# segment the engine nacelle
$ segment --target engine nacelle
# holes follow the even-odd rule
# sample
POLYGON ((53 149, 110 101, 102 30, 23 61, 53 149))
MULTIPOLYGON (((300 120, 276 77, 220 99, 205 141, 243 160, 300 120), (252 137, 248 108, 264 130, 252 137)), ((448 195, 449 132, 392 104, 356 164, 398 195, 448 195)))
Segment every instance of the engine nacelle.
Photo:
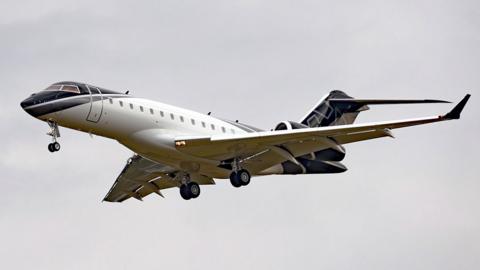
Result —
MULTIPOLYGON (((340 161, 344 159, 346 153, 344 147, 338 144, 333 140, 329 139, 325 139, 331 142, 330 148, 329 148, 312 153, 303 156, 303 158, 312 160, 325 161, 340 161)), ((275 126, 275 131, 284 130, 289 130, 309 128, 309 127, 303 124, 291 121, 283 121, 275 126)))
POLYGON ((340 145, 339 144, 337 148, 330 148, 319 151, 314 153, 315 160, 324 161, 342 161, 345 157, 346 153, 344 148, 340 145))
POLYGON ((307 159, 299 158, 298 161, 302 166, 297 165, 290 161, 285 162, 281 164, 282 172, 277 174, 323 174, 342 173, 346 171, 347 169, 342 163, 333 161, 307 160, 307 159))
POLYGON ((276 125, 276 126, 274 130, 276 131, 281 130, 289 130, 298 129, 309 128, 309 127, 303 124, 291 121, 283 121, 276 125))

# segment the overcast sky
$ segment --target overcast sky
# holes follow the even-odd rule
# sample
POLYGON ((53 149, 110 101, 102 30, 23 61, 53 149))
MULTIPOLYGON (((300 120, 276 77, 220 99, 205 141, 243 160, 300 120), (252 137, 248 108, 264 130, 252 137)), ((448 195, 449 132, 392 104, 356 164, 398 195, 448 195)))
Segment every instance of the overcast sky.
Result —
MULTIPOLYGON (((233 1, 89 1, 54 0, 38 1, 0 0, 0 77, 2 100, 0 119, 2 131, 0 218, 0 261, 3 269, 377 269, 478 269, 480 265, 480 166, 479 162, 480 30, 480 5, 478 1, 267 1, 255 0, 233 1), (132 153, 117 142, 62 128, 62 150, 54 155, 48 152, 47 125, 27 115, 19 106, 21 100, 55 81, 76 80, 120 91, 130 90, 133 95, 245 122, 268 130, 284 119, 298 121, 324 94, 333 89, 340 89, 357 98, 431 98, 458 101, 468 92, 473 95, 460 120, 394 131, 396 139, 381 139, 349 145, 344 163, 350 170, 340 175, 276 176, 254 178, 248 188, 234 189, 227 180, 204 188, 199 199, 187 202, 181 199, 176 189, 165 191, 166 200, 152 194, 142 202, 131 200, 121 204, 100 203, 132 153)), ((359 122, 437 115, 449 111, 453 104, 374 107, 359 116, 359 122)))

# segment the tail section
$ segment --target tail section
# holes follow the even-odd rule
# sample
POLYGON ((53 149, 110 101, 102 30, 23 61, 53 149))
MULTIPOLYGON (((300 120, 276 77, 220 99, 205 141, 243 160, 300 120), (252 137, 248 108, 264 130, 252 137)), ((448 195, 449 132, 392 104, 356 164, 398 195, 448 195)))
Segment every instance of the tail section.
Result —
POLYGON ((301 124, 311 127, 334 126, 352 124, 356 119, 359 113, 363 111, 369 110, 368 105, 406 104, 431 103, 450 103, 446 101, 426 99, 422 100, 402 99, 354 99, 343 92, 338 90, 332 91, 325 97, 301 120, 301 124))
MULTIPOLYGON (((288 130, 331 126, 346 125, 353 124, 360 112, 369 110, 369 105, 408 104, 431 103, 450 103, 446 101, 426 99, 422 100, 404 99, 356 99, 339 90, 333 90, 326 96, 298 123, 291 121, 283 121, 276 126, 275 130, 288 130)), ((345 158, 346 152, 345 148, 332 138, 327 141, 332 143, 323 142, 327 146, 322 150, 293 158, 264 171, 265 174, 321 174, 340 173, 344 172, 348 169, 340 162, 345 158)), ((434 121, 441 121, 442 118, 449 119, 458 119, 465 105, 470 97, 468 94, 452 111, 434 121)), ((350 139, 357 141, 379 137, 389 136, 393 137, 389 129, 382 129, 376 131, 379 136, 370 134, 366 137, 362 138, 365 134, 359 133, 357 138, 350 134, 350 139)))
POLYGON ((352 104, 347 102, 343 104, 336 104, 330 100, 336 99, 340 99, 349 101, 354 99, 345 93, 338 90, 332 91, 326 96, 302 119, 301 123, 312 128, 314 127, 329 126, 352 124, 355 120, 360 112, 369 109, 368 106, 352 104))

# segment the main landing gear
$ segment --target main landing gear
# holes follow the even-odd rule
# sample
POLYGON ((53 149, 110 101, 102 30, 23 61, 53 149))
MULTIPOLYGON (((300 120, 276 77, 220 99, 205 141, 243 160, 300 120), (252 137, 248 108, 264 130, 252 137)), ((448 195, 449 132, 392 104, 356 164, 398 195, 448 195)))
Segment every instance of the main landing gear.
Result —
POLYGON ((246 170, 241 168, 240 165, 241 161, 240 161, 236 158, 235 158, 232 164, 232 172, 230 175, 230 181, 233 186, 237 188, 248 185, 250 182, 251 177, 250 173, 246 170))
POLYGON ((184 200, 188 200, 198 198, 201 192, 199 184, 190 180, 190 175, 181 173, 175 177, 181 182, 180 188, 179 186, 181 196, 184 200))
POLYGON ((182 184, 180 187, 180 194, 183 199, 188 200, 198 198, 198 197, 200 194, 200 187, 197 183, 193 182, 191 182, 187 184, 182 184))
POLYGON ((250 183, 251 177, 250 173, 246 170, 243 169, 238 171, 233 171, 230 176, 230 181, 233 186, 237 188, 241 187, 242 186, 246 186, 250 183))
POLYGON ((60 137, 60 133, 59 130, 58 125, 56 122, 48 121, 47 122, 50 128, 50 132, 47 133, 47 135, 51 136, 53 142, 48 145, 48 150, 53 153, 59 151, 61 148, 60 144, 57 142, 57 138, 60 137))

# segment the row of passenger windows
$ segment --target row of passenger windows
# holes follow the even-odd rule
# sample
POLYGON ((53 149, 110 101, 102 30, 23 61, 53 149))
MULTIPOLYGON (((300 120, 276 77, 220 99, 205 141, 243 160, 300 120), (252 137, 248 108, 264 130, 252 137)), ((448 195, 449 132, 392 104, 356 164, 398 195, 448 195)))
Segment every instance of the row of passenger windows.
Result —
MULTIPOLYGON (((148 108, 148 112, 149 111, 151 115, 154 115, 155 113, 154 109, 150 108, 148 108)), ((201 121, 201 125, 203 128, 207 128, 207 124, 203 121, 201 121)), ((196 125, 196 120, 194 119, 190 119, 190 122, 192 125, 196 125)), ((212 130, 216 130, 216 126, 214 124, 210 124, 210 127, 212 130)), ((175 115, 172 113, 168 114, 170 115, 171 120, 175 120, 175 115)), ((165 117, 165 113, 163 111, 159 111, 159 113, 161 117, 165 117)), ((179 116, 179 118, 181 122, 185 122, 185 118, 183 116, 179 116)), ((145 109, 143 106, 139 106, 140 111, 144 113, 145 109)), ((129 105, 130 109, 134 110, 134 105, 131 103, 127 104, 129 105)), ((226 133, 226 127, 222 127, 220 128, 223 133, 226 133)), ((124 107, 124 103, 123 101, 119 101, 119 103, 120 107, 124 107)), ((109 98, 109 103, 113 105, 113 99, 109 98)), ((235 132, 234 128, 229 131, 233 134, 235 133, 235 132)))

